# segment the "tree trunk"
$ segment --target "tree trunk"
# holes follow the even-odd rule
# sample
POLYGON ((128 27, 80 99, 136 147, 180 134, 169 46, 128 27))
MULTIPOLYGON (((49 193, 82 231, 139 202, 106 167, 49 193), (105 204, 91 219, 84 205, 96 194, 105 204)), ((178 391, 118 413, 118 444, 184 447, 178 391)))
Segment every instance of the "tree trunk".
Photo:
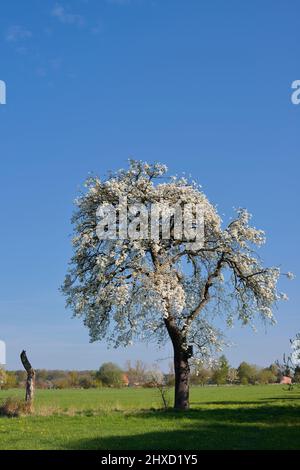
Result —
POLYGON ((35 372, 27 358, 26 351, 23 350, 20 357, 23 365, 27 373, 26 388, 25 400, 27 404, 28 402, 29 411, 32 412, 33 410, 34 391, 35 385, 35 372))
POLYGON ((171 318, 165 318, 165 324, 173 345, 174 353, 175 388, 175 393, 174 408, 177 410, 185 410, 189 409, 189 383, 190 369, 188 361, 192 354, 190 348, 187 348, 187 342, 186 337, 176 325, 175 321, 171 318))
POLYGON ((180 347, 174 345, 174 359, 175 381, 175 395, 174 408, 178 410, 185 410, 189 409, 189 377, 190 371, 187 352, 180 347))

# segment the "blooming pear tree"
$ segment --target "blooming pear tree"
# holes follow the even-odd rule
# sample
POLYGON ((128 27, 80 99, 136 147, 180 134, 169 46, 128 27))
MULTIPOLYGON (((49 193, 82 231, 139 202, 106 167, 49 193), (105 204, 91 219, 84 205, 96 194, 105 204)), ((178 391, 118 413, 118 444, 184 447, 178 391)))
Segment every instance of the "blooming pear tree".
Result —
POLYGON ((250 225, 250 214, 244 209, 238 210, 228 225, 224 226, 218 213, 197 184, 184 178, 167 177, 167 169, 164 165, 130 161, 129 168, 110 175, 105 181, 91 176, 86 183, 86 189, 76 201, 76 208, 72 220, 74 227, 73 247, 74 251, 62 290, 66 297, 67 304, 77 317, 82 317, 85 325, 89 330, 91 341, 106 340, 115 347, 128 345, 137 340, 156 341, 160 346, 171 340, 174 352, 175 388, 175 409, 185 409, 189 408, 189 362, 191 358, 206 359, 223 346, 223 334, 214 325, 214 320, 218 314, 225 315, 229 326, 236 320, 250 325, 257 316, 271 323, 275 321, 273 315, 273 308, 277 301, 286 296, 277 292, 277 282, 281 271, 276 267, 265 267, 254 250, 265 242, 264 232, 250 225), (166 237, 163 233, 163 217, 157 215, 160 237, 152 237, 141 227, 146 217, 139 207, 143 206, 150 211, 153 205, 174 208, 189 205, 201 207, 204 223, 203 243, 189 243, 185 237, 179 238, 176 234, 174 211, 169 214, 170 229, 166 237), (135 233, 126 231, 127 236, 118 236, 124 229, 124 220, 118 213, 113 217, 118 231, 111 236, 100 238, 97 229, 104 207, 121 207, 124 203, 137 209, 127 211, 129 221, 135 224, 135 233))

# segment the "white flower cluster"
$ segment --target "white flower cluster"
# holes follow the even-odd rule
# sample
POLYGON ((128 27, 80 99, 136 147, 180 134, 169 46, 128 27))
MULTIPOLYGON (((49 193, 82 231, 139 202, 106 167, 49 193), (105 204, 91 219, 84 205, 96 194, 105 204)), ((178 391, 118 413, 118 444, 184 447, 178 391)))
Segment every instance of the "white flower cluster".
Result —
POLYGON ((185 306, 185 292, 183 287, 181 283, 175 273, 160 268, 156 271, 151 272, 147 278, 146 283, 146 287, 150 290, 154 291, 161 303, 161 309, 163 313, 163 316, 166 320, 170 314, 180 315, 185 306))

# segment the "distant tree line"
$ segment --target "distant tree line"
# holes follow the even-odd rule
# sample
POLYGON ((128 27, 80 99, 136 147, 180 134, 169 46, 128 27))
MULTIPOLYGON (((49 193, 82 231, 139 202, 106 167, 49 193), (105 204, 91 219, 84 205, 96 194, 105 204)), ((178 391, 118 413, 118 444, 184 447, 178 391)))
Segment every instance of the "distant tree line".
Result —
MULTIPOLYGON (((36 369, 36 387, 40 389, 57 389, 78 388, 85 389, 105 387, 156 387, 160 383, 171 387, 174 383, 174 372, 171 364, 169 373, 162 373, 157 366, 149 367, 143 362, 138 360, 134 363, 128 360, 123 369, 112 362, 103 363, 98 370, 73 371, 36 369)), ((300 366, 292 371, 283 365, 276 363, 272 364, 268 367, 262 368, 244 361, 236 368, 231 367, 226 357, 222 355, 210 368, 197 364, 192 364, 190 381, 192 385, 247 385, 280 383, 284 375, 290 376, 294 383, 300 383, 300 366)), ((12 371, 6 371, 0 367, 0 389, 23 388, 26 380, 26 372, 22 370, 12 371)))
POLYGON ((280 382, 285 374, 285 370, 278 364, 274 363, 267 367, 263 368, 253 364, 250 364, 244 361, 236 368, 231 367, 225 356, 223 354, 219 359, 211 368, 207 368, 195 365, 193 368, 193 373, 191 378, 192 384, 205 385, 211 384, 212 385, 247 385, 280 383, 280 382))

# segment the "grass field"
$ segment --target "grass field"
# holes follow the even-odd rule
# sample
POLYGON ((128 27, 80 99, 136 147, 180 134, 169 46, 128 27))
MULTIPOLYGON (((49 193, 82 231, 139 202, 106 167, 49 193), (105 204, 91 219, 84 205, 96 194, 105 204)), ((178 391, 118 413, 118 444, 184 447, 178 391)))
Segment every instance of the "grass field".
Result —
MULTIPOLYGON (((160 410, 160 402, 155 389, 126 389, 58 390, 37 391, 36 400, 36 415, 18 418, 0 417, 0 449, 109 449, 157 450, 164 449, 174 450, 215 449, 300 449, 300 388, 288 391, 282 385, 266 386, 223 387, 194 387, 191 391, 191 410, 187 413, 160 410)), ((0 391, 0 401, 10 395, 20 395, 21 391, 0 391)))

